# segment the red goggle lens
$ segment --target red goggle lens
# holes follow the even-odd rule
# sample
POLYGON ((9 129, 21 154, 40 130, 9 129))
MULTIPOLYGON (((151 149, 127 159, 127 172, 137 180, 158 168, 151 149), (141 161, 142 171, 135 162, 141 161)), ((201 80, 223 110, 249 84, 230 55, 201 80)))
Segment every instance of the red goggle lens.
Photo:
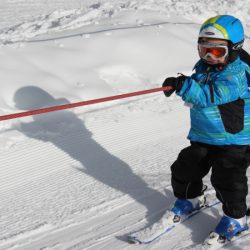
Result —
POLYGON ((203 58, 209 55, 213 57, 214 59, 218 59, 222 58, 226 56, 228 52, 227 46, 215 46, 199 44, 198 46, 200 55, 203 58))

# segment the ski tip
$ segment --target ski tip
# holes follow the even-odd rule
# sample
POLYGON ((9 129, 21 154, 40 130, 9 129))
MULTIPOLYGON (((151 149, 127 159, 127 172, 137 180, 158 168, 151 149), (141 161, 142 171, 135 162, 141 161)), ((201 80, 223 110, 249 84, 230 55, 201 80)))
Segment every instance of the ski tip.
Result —
POLYGON ((142 242, 135 237, 130 235, 127 237, 128 243, 133 244, 141 244, 142 242))

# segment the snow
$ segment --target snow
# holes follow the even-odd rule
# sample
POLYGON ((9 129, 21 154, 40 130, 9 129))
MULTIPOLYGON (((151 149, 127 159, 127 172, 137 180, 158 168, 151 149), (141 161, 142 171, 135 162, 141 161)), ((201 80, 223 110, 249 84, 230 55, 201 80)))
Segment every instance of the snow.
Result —
MULTIPOLYGON (((180 150, 189 144, 186 138, 189 127, 189 110, 177 96, 166 99, 162 92, 143 96, 14 120, 0 122, 0 249, 44 249, 48 250, 69 249, 184 249, 190 245, 201 243, 217 222, 222 210, 212 209, 185 223, 155 244, 147 246, 133 246, 124 241, 127 234, 152 223, 161 217, 174 198, 172 193, 169 167, 176 158, 180 150)), ((249 12, 248 1, 239 0, 223 1, 200 1, 151 0, 123 1, 105 0, 99 1, 67 0, 2 0, 0 10, 0 115, 97 98, 158 87, 167 76, 176 76, 178 72, 191 75, 192 68, 198 58, 196 44, 199 26, 206 18, 218 14, 227 13, 237 15, 244 23, 247 37, 245 47, 249 51, 249 12)), ((235 242, 231 249, 248 249, 249 240, 235 242)), ((208 175, 204 180, 212 190, 208 175)))

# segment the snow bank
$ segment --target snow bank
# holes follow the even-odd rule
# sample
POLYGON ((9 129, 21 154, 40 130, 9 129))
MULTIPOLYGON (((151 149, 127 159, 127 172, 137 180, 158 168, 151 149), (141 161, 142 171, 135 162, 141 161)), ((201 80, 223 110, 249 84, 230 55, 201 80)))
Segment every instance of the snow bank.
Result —
MULTIPOLYGON (((233 14, 241 19, 247 27, 250 22, 249 12, 249 8, 245 0, 234 0, 226 1, 216 0, 212 1, 208 0, 190 1, 184 0, 180 1, 170 0, 165 1, 159 0, 144 0, 130 1, 126 0, 114 1, 84 1, 78 0, 70 1, 59 0, 46 2, 43 0, 36 1, 32 0, 26 1, 11 1, 5 0, 1 5, 0 26, 3 30, 0 34, 0 42, 7 43, 26 40, 38 35, 43 34, 75 29, 81 27, 92 24, 97 24, 102 20, 108 18, 112 18, 118 13, 128 10, 138 11, 139 10, 145 10, 163 14, 167 18, 174 15, 183 17, 194 23, 201 23, 210 16, 214 16, 220 14, 233 14), (13 22, 17 23, 13 27, 13 22)), ((118 25, 116 22, 112 25, 118 25)), ((249 34, 247 29, 245 33, 249 34)))

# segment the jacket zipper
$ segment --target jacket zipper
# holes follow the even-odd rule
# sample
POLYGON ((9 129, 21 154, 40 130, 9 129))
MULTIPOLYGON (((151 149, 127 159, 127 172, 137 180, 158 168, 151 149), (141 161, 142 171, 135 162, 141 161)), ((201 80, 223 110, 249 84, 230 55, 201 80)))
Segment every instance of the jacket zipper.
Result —
POLYGON ((209 85, 210 95, 212 104, 213 102, 214 104, 214 94, 212 86, 212 85, 211 81, 209 84, 208 81, 209 81, 210 77, 210 72, 209 74, 210 68, 209 66, 207 70, 207 75, 205 80, 205 84, 207 84, 208 83, 209 85))

